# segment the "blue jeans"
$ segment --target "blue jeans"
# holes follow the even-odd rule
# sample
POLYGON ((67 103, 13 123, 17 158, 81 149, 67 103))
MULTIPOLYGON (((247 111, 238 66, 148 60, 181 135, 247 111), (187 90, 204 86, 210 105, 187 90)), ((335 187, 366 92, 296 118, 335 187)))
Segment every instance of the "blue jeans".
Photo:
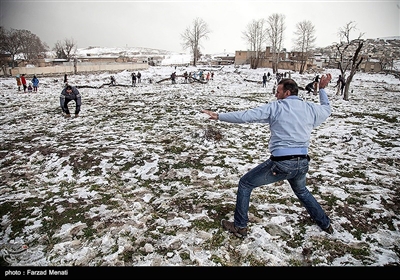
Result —
POLYGON ((293 191, 306 209, 311 217, 321 229, 329 228, 330 220, 314 197, 306 187, 306 177, 309 167, 309 163, 306 158, 302 159, 294 159, 279 161, 273 161, 269 159, 248 172, 239 180, 236 202, 236 206, 234 216, 234 223, 236 227, 243 228, 247 227, 248 219, 248 212, 251 193, 253 189, 262 185, 267 185, 278 181, 287 180, 289 183, 293 191))

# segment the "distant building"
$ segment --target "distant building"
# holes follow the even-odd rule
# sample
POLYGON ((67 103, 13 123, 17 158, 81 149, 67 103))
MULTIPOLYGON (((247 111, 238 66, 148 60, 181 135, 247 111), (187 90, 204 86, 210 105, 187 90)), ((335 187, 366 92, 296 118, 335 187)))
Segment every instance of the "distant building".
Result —
MULTIPOLYGON (((299 52, 289 52, 283 51, 279 53, 279 69, 286 70, 299 71, 300 67, 300 57, 299 52)), ((265 51, 258 53, 258 59, 257 67, 262 68, 272 68, 273 62, 273 54, 271 51, 271 47, 266 47, 265 51)), ((254 51, 235 51, 235 65, 250 64, 252 59, 257 59, 257 53, 254 51)), ((306 63, 305 71, 317 68, 317 65, 313 63, 313 58, 309 58, 306 63)))

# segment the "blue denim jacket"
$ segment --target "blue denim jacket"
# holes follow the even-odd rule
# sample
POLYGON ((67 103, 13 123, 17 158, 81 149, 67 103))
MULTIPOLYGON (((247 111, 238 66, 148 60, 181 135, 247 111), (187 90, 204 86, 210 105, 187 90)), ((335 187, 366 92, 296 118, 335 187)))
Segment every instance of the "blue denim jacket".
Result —
POLYGON ((328 118, 331 113, 331 109, 328 97, 324 89, 320 89, 319 94, 320 104, 304 101, 297 96, 289 96, 285 99, 279 100, 248 110, 223 113, 219 113, 219 120, 232 123, 269 123, 271 134, 269 145, 269 150, 273 156, 295 155, 308 153, 309 142, 312 130, 324 122, 328 118))

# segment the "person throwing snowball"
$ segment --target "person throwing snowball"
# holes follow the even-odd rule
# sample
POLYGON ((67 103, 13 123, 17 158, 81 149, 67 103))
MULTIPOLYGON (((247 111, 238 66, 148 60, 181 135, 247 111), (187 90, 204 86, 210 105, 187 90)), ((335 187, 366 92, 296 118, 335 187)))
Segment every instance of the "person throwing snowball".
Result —
POLYGON ((298 97, 298 84, 292 79, 283 79, 279 81, 275 95, 278 100, 248 110, 218 113, 204 109, 200 111, 209 115, 209 119, 232 123, 264 123, 269 124, 271 133, 269 144, 270 158, 257 166, 240 178, 238 185, 233 222, 222 219, 221 223, 222 227, 236 236, 243 238, 247 236, 248 213, 251 193, 254 188, 284 180, 288 181, 293 191, 316 224, 325 232, 332 234, 333 229, 329 218, 315 198, 306 187, 306 177, 309 167, 308 149, 310 144, 311 131, 325 121, 331 115, 331 108, 325 88, 331 80, 331 73, 321 76, 319 88, 319 96, 320 104, 304 101, 298 97))

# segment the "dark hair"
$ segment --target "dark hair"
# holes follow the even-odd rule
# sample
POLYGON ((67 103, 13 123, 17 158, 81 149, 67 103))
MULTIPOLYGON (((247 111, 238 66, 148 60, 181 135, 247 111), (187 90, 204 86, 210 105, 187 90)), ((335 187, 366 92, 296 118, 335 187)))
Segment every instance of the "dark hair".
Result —
POLYGON ((289 95, 298 95, 298 86, 296 82, 292 79, 288 78, 283 78, 278 84, 278 85, 283 84, 283 90, 285 91, 289 90, 291 94, 289 95))
POLYGON ((72 90, 72 86, 68 85, 66 86, 66 90, 72 90))

